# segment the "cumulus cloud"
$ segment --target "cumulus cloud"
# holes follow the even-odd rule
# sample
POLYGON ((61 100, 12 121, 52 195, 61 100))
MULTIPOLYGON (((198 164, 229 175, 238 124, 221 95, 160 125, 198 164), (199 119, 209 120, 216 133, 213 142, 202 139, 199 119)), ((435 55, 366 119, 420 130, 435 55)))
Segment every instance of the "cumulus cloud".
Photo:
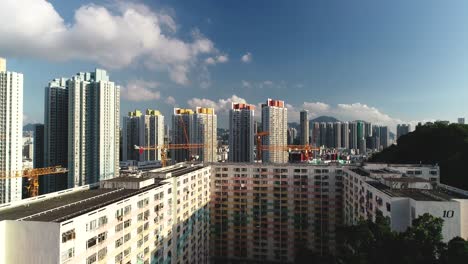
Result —
POLYGON ((216 102, 212 100, 204 98, 194 98, 187 101, 188 105, 192 108, 201 107, 209 107, 214 108, 217 113, 223 114, 228 112, 231 107, 232 103, 246 103, 246 100, 242 98, 235 95, 233 95, 229 98, 224 99, 220 99, 216 102))
POLYGON ((137 102, 142 101, 156 100, 160 99, 160 92, 155 90, 155 89, 159 87, 159 83, 155 82, 151 82, 142 80, 133 80, 128 82, 126 86, 121 88, 121 94, 122 98, 127 99, 125 100, 137 102))
POLYGON ((247 54, 242 55, 241 60, 244 63, 250 63, 252 60, 252 54, 249 52, 245 53, 247 54))
MULTIPOLYGON (((120 1, 112 8, 95 4, 83 5, 75 11, 73 21, 67 24, 51 3, 44 0, 3 0, 0 12, 0 34, 3 38, 0 42, 0 52, 3 56, 38 58, 61 61, 77 59, 91 61, 112 69, 125 67, 135 62, 141 62, 150 69, 168 72, 170 78, 176 83, 185 85, 189 83, 189 73, 202 55, 219 54, 212 41, 202 35, 198 30, 194 30, 191 40, 181 40, 173 35, 177 30, 176 22, 168 13, 152 11, 144 5, 120 1)), ((227 62, 227 55, 219 55, 215 58, 220 62, 227 62)))
POLYGON ((169 96, 165 99, 165 103, 171 105, 176 105, 176 101, 174 97, 173 96, 169 96))
POLYGON ((242 83, 242 87, 247 88, 251 88, 252 86, 253 85, 249 82, 244 80, 242 80, 241 85, 242 83))
POLYGON ((220 63, 225 63, 229 61, 229 59, 228 55, 224 54, 223 55, 219 55, 215 57, 209 57, 205 59, 205 64, 210 65, 214 65, 220 63))

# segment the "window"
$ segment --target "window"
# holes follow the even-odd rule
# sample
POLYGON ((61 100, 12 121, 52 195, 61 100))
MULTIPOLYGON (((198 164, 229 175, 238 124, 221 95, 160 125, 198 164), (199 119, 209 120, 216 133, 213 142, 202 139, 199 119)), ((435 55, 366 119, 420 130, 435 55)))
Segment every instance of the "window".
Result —
POLYGON ((115 232, 119 232, 119 231, 123 230, 123 223, 121 223, 115 226, 115 232))
POLYGON ((62 233, 62 243, 64 243, 70 240, 76 239, 75 238, 76 234, 75 233, 75 229, 71 229, 73 230, 70 230, 66 232, 62 233))
POLYGON ((127 256, 129 255, 131 251, 131 247, 130 247, 126 249, 125 249, 123 253, 125 258, 127 256))
POLYGON ((98 255, 95 254, 91 255, 91 256, 87 258, 87 262, 85 263, 90 264, 95 263, 97 260, 97 256, 98 255))
POLYGON ((63 252, 62 253, 61 259, 62 261, 63 262, 69 259, 74 257, 75 251, 74 252, 74 248, 75 247, 71 248, 63 252))
POLYGON ((103 226, 103 225, 107 224, 108 221, 107 216, 103 216, 101 217, 100 217, 98 221, 99 227, 103 226))
POLYGON ((389 213, 391 210, 391 204, 390 203, 386 203, 386 208, 389 213))
POLYGON ((115 248, 116 248, 120 247, 123 243, 123 238, 120 238, 116 240, 115 243, 115 248))
POLYGON ((131 205, 129 205, 125 207, 124 210, 124 215, 126 215, 130 213, 131 211, 131 205))
POLYGON ((131 224, 131 219, 129 219, 125 221, 124 224, 124 228, 128 228, 131 224))
POLYGON ((125 234, 124 238, 124 242, 126 242, 130 240, 131 238, 131 233, 126 233, 128 234, 125 234))
POLYGON ((104 259, 106 257, 107 253, 107 247, 105 247, 98 251, 98 260, 100 261, 104 259))
POLYGON ((123 256, 123 255, 121 252, 119 255, 118 253, 115 257, 115 262, 120 262, 122 260, 123 256))
POLYGON ((93 220, 89 222, 86 226, 86 231, 92 231, 96 229, 97 227, 97 221, 95 220, 93 220))
POLYGON ((107 236, 107 232, 104 232, 98 235, 98 243, 101 243, 106 240, 107 236))
POLYGON ((87 248, 90 248, 96 245, 97 243, 97 237, 94 237, 90 239, 87 241, 87 248))

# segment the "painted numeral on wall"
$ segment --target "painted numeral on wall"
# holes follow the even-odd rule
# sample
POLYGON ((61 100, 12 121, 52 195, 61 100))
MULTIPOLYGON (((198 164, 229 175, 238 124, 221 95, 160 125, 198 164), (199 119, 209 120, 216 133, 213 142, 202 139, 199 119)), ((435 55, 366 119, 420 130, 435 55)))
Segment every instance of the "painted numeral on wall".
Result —
POLYGON ((444 210, 443 213, 443 218, 453 218, 454 214, 454 210, 444 210))

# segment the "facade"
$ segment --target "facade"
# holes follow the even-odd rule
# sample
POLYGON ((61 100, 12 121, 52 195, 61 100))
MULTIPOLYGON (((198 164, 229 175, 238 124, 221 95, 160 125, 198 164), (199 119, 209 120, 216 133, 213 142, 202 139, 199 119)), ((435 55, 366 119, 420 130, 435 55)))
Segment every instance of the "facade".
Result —
POLYGON ((343 170, 341 166, 322 166, 302 164, 219 163, 212 164, 213 172, 211 179, 211 223, 212 227, 211 242, 212 247, 211 252, 216 263, 293 263, 296 256, 296 252, 301 249, 308 249, 318 252, 334 252, 336 248, 336 229, 342 222, 342 204, 343 170))
POLYGON ((148 161, 161 160, 161 149, 147 150, 140 154, 139 151, 135 149, 135 146, 160 146, 164 145, 164 116, 159 111, 155 110, 147 109, 145 114, 138 110, 133 112, 129 112, 128 116, 123 119, 122 131, 123 149, 122 157, 123 161, 131 160, 140 161, 148 161))
POLYGON ((8 205, 0 210, 0 232, 2 241, 9 241, 0 245, 0 263, 84 263, 208 263, 210 230, 209 226, 210 216, 209 209, 211 167, 207 166, 193 166, 179 165, 153 171, 144 177, 122 177, 101 181, 99 188, 85 186, 43 196, 39 202, 32 198, 8 205), (26 205, 28 210, 21 210, 26 205), (28 251, 33 254, 23 254, 28 251))
MULTIPOLYGON (((43 149, 44 163, 44 167, 55 166, 61 166, 67 169, 68 163, 68 92, 66 85, 67 80, 64 78, 59 78, 51 81, 45 89, 44 122, 44 145, 43 149)), ((68 188, 68 177, 66 173, 62 174, 50 175, 42 176, 41 194, 59 191, 68 188)))
MULTIPOLYGON (((4 173, 6 177, 16 175, 17 172, 22 170, 22 150, 23 118, 23 74, 20 73, 7 71, 6 64, 6 60, 0 58, 0 171, 4 173)), ((22 198, 22 178, 4 178, 0 180, 0 203, 6 203, 18 200, 22 198)))
POLYGON ((458 118, 457 122, 459 123, 457 124, 465 124, 465 118, 458 118))
POLYGON ((297 129, 292 127, 289 127, 287 131, 287 144, 290 145, 294 144, 294 142, 297 137, 297 129))
POLYGON ((308 111, 306 110, 302 110, 300 113, 300 145, 308 145, 310 144, 309 139, 309 126, 308 111))
MULTIPOLYGON (((262 138, 262 144, 268 148, 270 146, 276 148, 286 147, 287 143, 287 109, 285 106, 284 101, 268 99, 266 103, 262 105, 262 131, 270 133, 262 138)), ((281 163, 288 163, 288 154, 286 150, 279 149, 269 150, 267 149, 262 151, 262 162, 281 163)))
POLYGON ((397 139, 398 139, 402 136, 407 134, 410 133, 411 127, 411 125, 409 124, 398 124, 397 127, 397 139))
POLYGON ((334 148, 341 148, 343 147, 342 142, 342 138, 341 134, 342 130, 341 125, 343 124, 340 122, 336 122, 334 123, 333 124, 333 128, 334 148))
POLYGON ((229 149, 228 158, 230 162, 254 162, 254 137, 256 133, 254 126, 255 106, 253 105, 238 103, 233 103, 229 115, 229 149))
POLYGON ((390 142, 389 135, 389 130, 387 126, 380 126, 380 144, 381 148, 385 148, 389 147, 389 140, 390 142))
POLYGON ((34 127, 34 137, 33 141, 34 145, 33 166, 33 168, 41 168, 45 167, 44 164, 44 125, 42 124, 36 124, 34 127))
POLYGON ((349 141, 350 139, 349 133, 350 135, 349 128, 349 124, 348 122, 345 122, 341 123, 341 147, 345 149, 349 149, 350 147, 349 141))
POLYGON ((118 176, 119 170, 119 143, 120 97, 120 87, 113 82, 109 81, 109 77, 104 70, 97 69, 93 72, 79 73, 66 82, 69 95, 68 114, 68 187, 78 186, 95 183, 101 180, 110 179, 118 176))
POLYGON ((320 123, 316 122, 313 122, 312 125, 311 130, 311 134, 312 142, 311 142, 313 146, 317 147, 321 146, 320 143, 320 123))
POLYGON ((200 161, 207 162, 214 162, 218 161, 217 156, 217 117, 215 113, 214 108, 209 108, 197 107, 195 113, 195 120, 194 127, 195 139, 194 143, 202 144, 204 146, 201 148, 197 148, 193 150, 199 158, 200 161))
POLYGON ((356 224, 361 219, 375 219, 377 212, 390 219, 391 230, 402 232, 411 226, 412 220, 425 213, 441 218, 445 221, 442 230, 443 240, 446 242, 457 236, 468 239, 468 229, 466 222, 468 215, 468 192, 444 185, 439 183, 439 172, 437 167, 429 166, 414 166, 402 165, 395 167, 384 164, 377 165, 373 164, 367 168, 353 168, 349 167, 344 171, 347 175, 345 179, 344 206, 345 224, 350 225, 356 224))
MULTIPOLYGON (((195 134, 194 130, 195 122, 194 110, 188 109, 174 108, 174 112, 172 118, 172 144, 189 144, 195 142, 195 134)), ((192 160, 194 155, 191 149, 172 149, 171 152, 171 156, 174 162, 180 162, 192 160)))
POLYGON ((349 125, 349 148, 352 149, 357 149, 358 147, 358 126, 357 122, 350 122, 349 125))

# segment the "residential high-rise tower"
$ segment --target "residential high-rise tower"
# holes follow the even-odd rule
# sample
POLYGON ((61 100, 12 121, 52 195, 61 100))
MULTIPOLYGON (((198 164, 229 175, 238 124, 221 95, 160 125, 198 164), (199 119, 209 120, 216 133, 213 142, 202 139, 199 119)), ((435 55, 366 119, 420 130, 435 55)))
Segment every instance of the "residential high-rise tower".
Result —
MULTIPOLYGON (((67 169, 68 163, 68 90, 66 87, 66 78, 59 78, 51 81, 45 89, 44 120, 44 145, 43 149, 44 163, 44 167, 55 166, 61 166, 67 169)), ((67 174, 56 174, 54 175, 47 175, 42 177, 40 192, 41 194, 63 190, 68 187, 68 179, 67 174)))
POLYGON ((69 99, 68 122, 68 186, 72 187, 99 182, 101 180, 117 177, 119 173, 119 138, 120 100, 120 87, 111 82, 105 70, 97 69, 93 72, 79 73, 67 81, 67 86, 69 99))
POLYGON ((0 179, 0 203, 5 203, 13 201, 20 200, 22 196, 22 178, 15 177, 11 179, 7 177, 16 176, 17 172, 22 170, 22 154, 23 110, 23 74, 20 73, 7 71, 5 59, 0 58, 0 172, 4 174, 7 178, 0 179))
POLYGON ((309 126, 308 111, 306 110, 302 110, 300 113, 300 144, 303 145, 309 145, 309 126))
POLYGON ((254 125, 254 116, 255 106, 241 103, 233 103, 229 115, 229 161, 234 162, 254 162, 254 138, 256 131, 254 125))
POLYGON ((262 144, 267 147, 270 146, 275 149, 267 150, 262 151, 262 162, 279 163, 284 163, 288 162, 288 151, 277 148, 286 147, 287 143, 287 109, 285 106, 284 101, 268 99, 266 103, 262 105, 262 131, 270 133, 262 138, 263 143, 262 144))
POLYGON ((145 114, 138 110, 133 112, 129 112, 128 116, 123 119, 122 133, 123 147, 123 152, 122 159, 125 161, 129 160, 144 161, 161 160, 161 149, 146 150, 140 154, 135 148, 135 146, 156 146, 154 145, 162 146, 164 143, 164 117, 158 110, 147 109, 145 114))

